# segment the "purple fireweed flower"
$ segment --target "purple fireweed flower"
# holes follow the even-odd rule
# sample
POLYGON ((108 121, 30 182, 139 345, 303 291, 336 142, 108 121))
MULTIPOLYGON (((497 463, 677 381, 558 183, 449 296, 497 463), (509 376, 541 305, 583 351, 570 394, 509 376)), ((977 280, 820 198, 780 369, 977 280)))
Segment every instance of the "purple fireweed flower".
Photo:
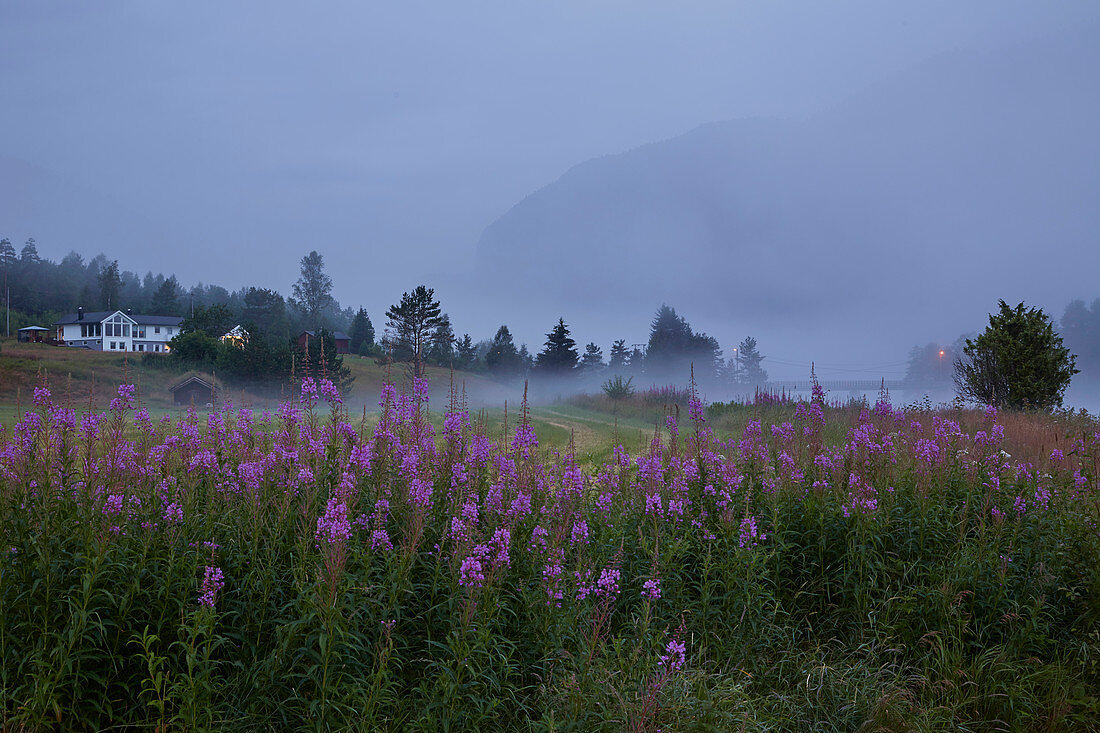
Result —
POLYGON ((165 507, 162 517, 167 524, 180 524, 183 520, 183 510, 177 503, 173 502, 165 507))
POLYGON ((463 505, 461 512, 463 520, 470 526, 476 526, 479 520, 479 508, 476 496, 470 496, 463 505))
POLYGON ((563 595, 561 587, 561 579, 563 572, 563 559, 559 549, 546 563, 542 573, 548 599, 546 604, 560 608, 562 604, 563 595))
POLYGON ((316 381, 312 378, 308 377, 302 380, 300 391, 300 403, 309 407, 313 407, 317 402, 319 397, 318 387, 316 381))
POLYGON ((206 566, 204 570, 204 576, 199 599, 200 605, 213 609, 217 596, 224 587, 224 578, 222 570, 218 567, 210 566, 206 566))
POLYGON ((661 597, 660 579, 649 579, 643 584, 642 597, 652 600, 659 600, 661 597))
POLYGON ((33 401, 36 406, 41 407, 47 407, 50 403, 51 393, 47 386, 39 386, 34 388, 33 393, 33 401))
POLYGON ((430 507, 433 493, 433 487, 431 483, 419 478, 415 478, 410 481, 408 490, 410 503, 420 508, 426 509, 430 507))
POLYGON ((328 502, 325 512, 318 520, 315 535, 316 540, 330 544, 348 540, 351 536, 351 524, 348 519, 348 510, 346 504, 337 497, 331 497, 328 502))
POLYGON ((128 385, 119 385, 117 392, 117 397, 111 400, 110 407, 110 411, 118 413, 134 407, 134 399, 136 388, 132 383, 128 385))
POLYGON ((460 570, 460 585, 472 588, 479 588, 484 586, 485 578, 481 561, 479 557, 475 555, 470 555, 463 560, 460 570))
POLYGON ((652 516, 661 517, 663 513, 662 499, 659 493, 654 492, 646 495, 645 504, 645 513, 652 516))
POLYGON ((766 538, 766 534, 758 531, 756 520, 755 516, 750 515, 742 520, 740 525, 739 546, 743 548, 748 547, 750 548, 755 546, 766 538))
POLYGON ((109 494, 106 499, 102 511, 105 516, 112 517, 122 513, 125 496, 121 494, 109 494))
POLYGON ((1051 491, 1047 487, 1040 485, 1036 489, 1033 495, 1034 505, 1045 511, 1049 508, 1049 504, 1051 497, 1051 491))
POLYGON ((705 422, 705 409, 702 402, 694 396, 689 401, 689 415, 690 419, 699 423, 705 422))
POLYGON ((385 551, 393 550, 393 546, 388 534, 384 529, 376 529, 371 532, 370 539, 371 548, 376 551, 380 550, 385 551))
POLYGON ((589 540, 589 529, 587 523, 581 520, 574 523, 572 528, 570 540, 574 544, 587 544, 589 540))
POLYGON ((533 552, 537 552, 546 553, 548 545, 549 531, 539 525, 536 525, 532 532, 532 537, 528 547, 533 552))
POLYGON ((494 569, 510 567, 510 550, 511 534, 509 528, 503 527, 494 532, 488 546, 492 550, 491 561, 494 569))
POLYGON ((681 669, 684 665, 686 661, 686 647, 685 643, 676 639, 672 639, 666 644, 665 653, 660 658, 660 666, 664 667, 667 672, 673 673, 681 669))
MULTIPOLYGON (((327 378, 322 378, 318 384, 318 388, 320 395, 325 401, 334 406, 342 404, 342 400, 337 387, 332 381, 327 378)), ((305 385, 303 384, 303 390, 305 385)))
POLYGON ((509 518, 513 520, 518 520, 530 514, 532 510, 531 495, 520 490, 511 502, 509 510, 509 518))
POLYGON ((513 452, 514 451, 526 459, 531 457, 531 449, 538 447, 538 440, 534 430, 529 424, 521 423, 517 428, 512 443, 513 452))
POLYGON ((596 595, 606 598, 613 598, 620 593, 619 583, 620 577, 620 571, 616 568, 604 568, 601 572, 594 591, 596 595))

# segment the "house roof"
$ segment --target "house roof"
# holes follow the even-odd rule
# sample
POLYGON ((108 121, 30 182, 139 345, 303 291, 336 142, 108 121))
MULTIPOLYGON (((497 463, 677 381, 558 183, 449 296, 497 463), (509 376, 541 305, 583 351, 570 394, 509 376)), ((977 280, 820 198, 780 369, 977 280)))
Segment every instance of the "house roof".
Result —
MULTIPOLYGON (((350 336, 342 331, 336 331, 332 333, 335 340, 350 340, 350 336)), ((311 337, 315 337, 319 334, 314 331, 307 330, 300 333, 299 337, 303 334, 307 334, 311 337)))
POLYGON ((33 325, 34 326, 29 326, 18 329, 19 332, 26 331, 47 331, 52 330, 44 327, 33 325))
POLYGON ((56 325, 65 325, 81 323, 99 323, 116 313, 120 313, 135 322, 142 325, 165 326, 179 326, 184 318, 178 317, 154 315, 128 314, 119 310, 111 311, 85 312, 80 320, 77 313, 67 314, 53 324, 56 325))
POLYGON ((169 391, 173 393, 183 388, 192 384, 198 384, 209 389, 213 390, 216 386, 209 381, 198 376, 194 375, 185 378, 179 382, 169 387, 169 391))
POLYGON ((136 315, 131 316, 137 323, 142 325, 167 326, 177 326, 181 324, 184 318, 180 317, 165 316, 151 315, 136 315))
POLYGON ((78 319, 78 313, 73 313, 67 314, 58 320, 54 322, 54 325, 62 325, 86 322, 98 323, 117 312, 118 311, 100 311, 98 312, 85 312, 82 319, 78 319))

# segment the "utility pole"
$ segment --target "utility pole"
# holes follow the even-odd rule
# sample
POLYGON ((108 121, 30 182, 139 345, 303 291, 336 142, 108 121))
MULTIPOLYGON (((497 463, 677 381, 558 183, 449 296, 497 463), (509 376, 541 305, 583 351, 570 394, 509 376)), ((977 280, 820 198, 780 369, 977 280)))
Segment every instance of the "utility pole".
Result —
POLYGON ((5 267, 5 275, 4 275, 6 299, 6 337, 10 337, 10 289, 8 285, 8 274, 5 267))

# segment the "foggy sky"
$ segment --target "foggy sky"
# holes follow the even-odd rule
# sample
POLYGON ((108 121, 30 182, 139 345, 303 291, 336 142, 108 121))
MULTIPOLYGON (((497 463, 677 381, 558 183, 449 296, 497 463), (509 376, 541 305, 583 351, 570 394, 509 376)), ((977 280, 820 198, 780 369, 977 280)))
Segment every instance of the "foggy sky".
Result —
MULTIPOLYGON (((116 238, 94 227, 78 242, 82 212, 75 208, 67 229, 31 215, 0 222, 0 233, 17 244, 34 235, 43 256, 58 259, 70 250, 118 258, 124 270, 175 273, 185 285, 200 281, 228 286, 264 285, 288 294, 301 256, 313 248, 324 254, 340 304, 366 307, 381 330, 384 309, 419 282, 435 286, 458 331, 487 339, 502 322, 536 351, 559 312, 521 313, 485 292, 460 288, 482 231, 515 204, 581 162, 683 134, 703 123, 757 116, 799 119, 818 113, 883 79, 946 51, 991 49, 1096 19, 1095 2, 792 2, 551 2, 403 3, 135 2, 6 2, 0 8, 0 158, 9 159, 7 190, 17 189, 25 169, 86 194, 91 208, 121 227, 116 238)), ((571 316, 577 341, 646 340, 648 313, 629 323, 588 310, 571 316)), ((926 334, 913 334, 876 356, 869 347, 848 361, 829 355, 836 366, 891 366, 926 334)), ((788 331, 778 343, 757 334, 779 373, 782 360, 800 364, 811 360, 788 331)), ((942 339, 982 328, 986 313, 963 313, 942 339)), ((693 324, 715 331, 726 314, 688 312, 693 324)), ((1069 298, 1100 296, 1100 288, 1041 303, 1057 318, 1069 298)), ((724 347, 747 334, 742 329, 718 334, 724 347)), ((1098 259, 1074 265, 1097 271, 1098 259)))

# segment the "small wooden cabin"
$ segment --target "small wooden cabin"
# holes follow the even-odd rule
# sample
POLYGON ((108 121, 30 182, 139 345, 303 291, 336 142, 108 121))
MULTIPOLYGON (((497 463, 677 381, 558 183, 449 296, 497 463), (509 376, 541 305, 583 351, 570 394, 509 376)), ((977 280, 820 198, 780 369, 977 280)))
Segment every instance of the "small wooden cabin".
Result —
POLYGON ((194 375, 186 378, 169 388, 175 405, 185 407, 193 405, 198 406, 214 407, 217 389, 213 381, 194 375))
MULTIPOLYGON (((333 334, 336 350, 338 354, 348 354, 350 351, 350 336, 342 331, 335 331, 333 334)), ((308 350, 310 341, 320 337, 320 333, 306 330, 300 333, 296 339, 298 345, 304 350, 308 350)))

